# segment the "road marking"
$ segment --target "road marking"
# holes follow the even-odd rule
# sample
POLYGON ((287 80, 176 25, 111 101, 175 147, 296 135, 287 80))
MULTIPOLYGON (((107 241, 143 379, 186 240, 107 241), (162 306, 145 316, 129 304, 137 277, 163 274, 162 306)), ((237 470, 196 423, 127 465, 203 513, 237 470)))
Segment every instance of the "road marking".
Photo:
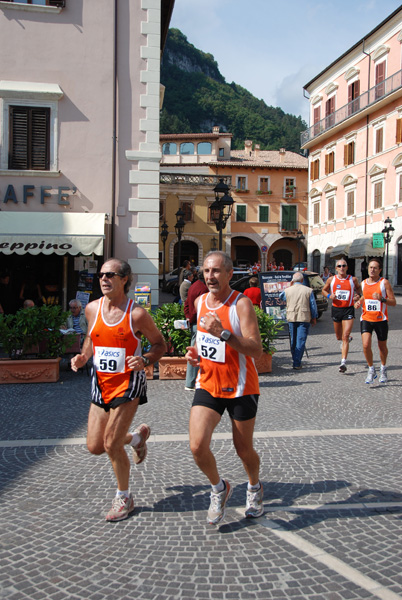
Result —
MULTIPOLYGON (((254 432, 254 438, 257 439, 310 437, 350 436, 369 435, 402 435, 402 428, 373 428, 351 429, 303 430, 259 431, 254 432)), ((86 445, 86 438, 82 437, 80 438, 36 439, 16 440, 10 440, 0 441, 0 447, 18 447, 41 446, 86 445)), ((189 441, 189 434, 169 434, 151 435, 147 443, 179 442, 184 441, 189 441)), ((213 440, 232 440, 232 435, 231 431, 226 433, 214 433, 213 440)))
MULTIPOLYGON (((386 588, 382 585, 344 562, 328 553, 294 533, 286 530, 277 523, 266 517, 262 517, 258 519, 258 524, 270 530, 273 534, 302 552, 306 555, 329 568, 339 574, 344 578, 370 593, 374 596, 383 600, 401 600, 402 596, 399 595, 386 588)), ((244 514, 242 509, 235 509, 240 514, 244 514)))

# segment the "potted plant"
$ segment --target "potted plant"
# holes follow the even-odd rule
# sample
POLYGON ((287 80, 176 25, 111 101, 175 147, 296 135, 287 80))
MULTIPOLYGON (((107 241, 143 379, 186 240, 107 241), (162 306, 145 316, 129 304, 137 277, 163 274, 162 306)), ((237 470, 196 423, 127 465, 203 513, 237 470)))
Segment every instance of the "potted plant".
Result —
POLYGON ((187 364, 185 357, 186 349, 191 343, 191 329, 181 328, 176 329, 173 322, 178 321, 186 322, 186 318, 184 314, 183 306, 177 303, 165 304, 158 308, 153 315, 154 320, 157 327, 163 336, 167 347, 166 355, 159 360, 159 379, 185 379, 187 364))
POLYGON ((0 360, 0 383, 27 383, 43 381, 57 381, 59 377, 59 365, 62 355, 67 347, 71 345, 76 334, 62 335, 60 331, 67 320, 68 312, 64 312, 59 305, 44 305, 40 307, 21 309, 14 315, 0 315, 0 341, 3 351, 8 357, 0 360))
POLYGON ((255 361, 258 373, 266 373, 272 371, 272 356, 276 350, 275 346, 273 344, 274 340, 277 338, 278 334, 283 328, 283 321, 277 320, 255 305, 255 310, 263 348, 263 354, 261 358, 255 361))

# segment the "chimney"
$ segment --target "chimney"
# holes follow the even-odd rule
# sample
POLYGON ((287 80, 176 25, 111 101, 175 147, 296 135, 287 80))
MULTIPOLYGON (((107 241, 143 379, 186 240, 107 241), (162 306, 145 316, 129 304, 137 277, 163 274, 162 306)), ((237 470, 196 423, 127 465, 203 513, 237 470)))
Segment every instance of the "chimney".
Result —
POLYGON ((255 144, 254 149, 254 155, 255 159, 258 159, 259 154, 260 150, 260 146, 259 144, 255 144))
POLYGON ((245 154, 249 156, 251 156, 252 150, 252 140, 245 140, 245 154))
POLYGON ((286 152, 285 148, 280 148, 279 152, 280 158, 280 163, 283 163, 285 159, 286 152))
POLYGON ((213 126, 212 131, 213 134, 219 134, 220 132, 220 127, 218 126, 213 126))

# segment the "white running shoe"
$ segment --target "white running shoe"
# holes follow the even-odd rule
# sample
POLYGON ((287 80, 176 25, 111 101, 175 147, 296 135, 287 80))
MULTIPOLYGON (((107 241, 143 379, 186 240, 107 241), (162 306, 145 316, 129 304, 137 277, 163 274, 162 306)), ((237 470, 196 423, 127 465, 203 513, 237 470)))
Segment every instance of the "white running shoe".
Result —
POLYGON ((227 480, 223 480, 225 485, 225 489, 218 493, 211 492, 210 497, 211 500, 208 512, 207 519, 208 523, 212 525, 216 525, 222 521, 225 515, 226 503, 230 498, 232 494, 233 490, 231 485, 227 480))
POLYGON ((248 518, 258 518, 264 514, 263 497, 263 487, 261 482, 260 487, 257 491, 251 491, 247 489, 247 495, 245 516, 248 518))
POLYGON ((388 381, 387 372, 387 368, 385 367, 383 368, 381 368, 380 375, 379 383, 387 383, 388 381))
POLYGON ((374 382, 374 381, 377 377, 377 375, 375 371, 375 369, 371 370, 369 369, 365 382, 366 384, 370 384, 374 382))

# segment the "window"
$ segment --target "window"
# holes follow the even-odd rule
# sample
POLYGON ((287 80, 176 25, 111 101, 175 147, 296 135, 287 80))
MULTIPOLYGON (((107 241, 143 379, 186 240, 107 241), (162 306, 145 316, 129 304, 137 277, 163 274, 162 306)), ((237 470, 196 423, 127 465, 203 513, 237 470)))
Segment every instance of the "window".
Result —
POLYGON ((284 195, 285 198, 293 198, 295 197, 296 189, 296 180, 293 178, 285 178, 284 195))
POLYGON ((345 144, 344 149, 344 166, 347 166, 354 163, 355 143, 353 140, 352 142, 345 144))
POLYGON ((383 127, 382 127, 375 129, 375 153, 379 153, 383 151, 383 145, 384 131, 383 127))
POLYGON ((335 121, 335 95, 334 95, 326 101, 325 108, 325 122, 326 128, 328 128, 334 125, 335 121))
POLYGON ((281 230, 290 231, 297 231, 298 228, 297 223, 297 210, 296 206, 288 205, 283 205, 281 208, 281 230))
POLYGON ((190 155, 194 154, 194 144, 191 142, 185 142, 180 145, 180 154, 183 155, 190 155))
POLYGON ((159 217, 160 221, 165 220, 165 203, 164 201, 160 201, 159 204, 159 217))
POLYGON ((386 63, 387 62, 383 61, 377 64, 375 68, 375 100, 385 95, 385 84, 383 83, 385 79, 386 63))
POLYGON ((238 176, 236 182, 236 186, 237 190, 239 190, 243 191, 247 190, 247 177, 243 176, 238 176))
POLYGON ((348 86, 348 114, 350 115, 358 111, 360 107, 360 101, 359 97, 360 93, 360 81, 356 80, 348 86))
POLYGON ((202 142, 198 144, 197 149, 197 154, 200 155, 210 155, 212 152, 212 146, 210 142, 202 142))
POLYGON ((180 208, 184 213, 183 220, 186 222, 191 222, 193 219, 193 203, 191 202, 181 202, 180 208))
POLYGON ((224 150, 226 149, 222 148, 219 148, 219 157, 224 157, 224 150))
POLYGON ((269 221, 269 205, 260 205, 259 208, 259 222, 262 223, 268 223, 269 221))
POLYGON ((402 118, 398 118, 396 121, 396 143, 402 143, 402 118))
POLYGON ((239 222, 246 222, 246 212, 247 206, 244 204, 235 204, 236 210, 236 221, 239 222))
POLYGON ((317 159, 313 161, 312 160, 311 165, 310 178, 312 181, 318 179, 319 179, 319 175, 320 163, 319 159, 317 159))
POLYGON ((335 200, 333 196, 328 198, 328 221, 330 221, 334 220, 335 216, 335 200))
POLYGON ((327 175, 334 172, 335 155, 334 151, 332 151, 325 155, 325 174, 327 175))
POLYGON ((177 153, 177 144, 173 142, 166 142, 168 143, 164 143, 163 146, 162 151, 163 155, 176 155, 177 153))
POLYGON ((347 216, 352 216, 354 213, 354 203, 355 205, 354 198, 354 191, 348 191, 346 195, 346 212, 347 216))
POLYGON ((44 171, 49 170, 50 144, 50 108, 18 106, 9 106, 9 153, 8 168, 15 170, 40 170, 44 171))
POLYGON ((259 191, 265 193, 266 193, 269 191, 270 185, 269 178, 267 177, 259 177, 259 191))
POLYGON ((383 182, 381 181, 374 184, 374 209, 377 209, 382 207, 383 203, 383 198, 382 200, 383 192, 383 182))
POLYGON ((316 225, 320 223, 320 204, 321 203, 317 202, 313 204, 313 223, 316 225))

